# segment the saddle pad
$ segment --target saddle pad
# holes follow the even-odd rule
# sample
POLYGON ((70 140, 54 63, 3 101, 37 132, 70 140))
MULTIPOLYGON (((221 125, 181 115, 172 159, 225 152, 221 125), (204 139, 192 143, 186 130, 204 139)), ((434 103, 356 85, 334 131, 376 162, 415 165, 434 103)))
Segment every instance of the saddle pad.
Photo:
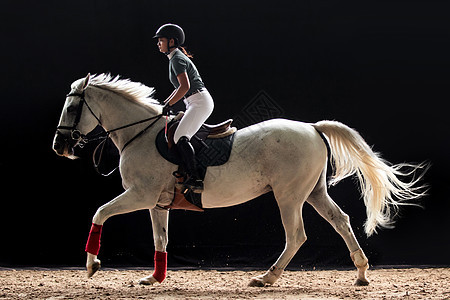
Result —
MULTIPOLYGON (((198 163, 198 167, 201 169, 200 175, 205 175, 207 166, 218 166, 227 162, 230 156, 235 134, 234 133, 226 137, 210 139, 206 139, 204 143, 196 153, 196 158, 198 163)), ((168 145, 165 139, 165 133, 163 128, 157 135, 155 143, 158 150, 161 156, 173 164, 180 165, 182 160, 175 146, 169 150, 168 145)), ((194 136, 192 140, 197 139, 194 136)))
MULTIPOLYGON (((195 136, 191 139, 194 146, 197 149, 196 154, 198 173, 203 180, 208 166, 218 166, 227 162, 230 156, 235 134, 235 133, 230 135, 222 138, 215 138, 207 139, 203 142, 195 136)), ((202 194, 194 193, 190 191, 183 195, 180 190, 175 189, 175 195, 171 205, 164 208, 173 209, 183 209, 188 210, 203 211, 202 206, 202 194)), ((176 148, 177 147, 168 148, 168 144, 165 137, 165 131, 163 128, 157 135, 155 143, 160 155, 171 163, 178 165, 182 164, 182 160, 176 148)))

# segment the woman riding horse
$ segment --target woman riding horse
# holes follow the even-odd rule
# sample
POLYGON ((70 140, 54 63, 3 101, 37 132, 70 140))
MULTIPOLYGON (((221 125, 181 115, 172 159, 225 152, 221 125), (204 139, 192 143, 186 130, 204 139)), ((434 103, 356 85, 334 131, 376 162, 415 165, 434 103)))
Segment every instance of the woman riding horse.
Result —
POLYGON ((180 26, 173 24, 165 24, 158 29, 154 37, 158 39, 158 44, 159 51, 167 55, 169 59, 169 79, 175 89, 168 98, 164 101, 165 105, 163 110, 163 114, 168 114, 172 106, 183 98, 186 105, 186 111, 174 135, 174 140, 180 153, 184 163, 186 174, 183 184, 185 188, 190 189, 194 192, 199 193, 203 192, 203 182, 198 175, 196 164, 194 148, 191 146, 190 140, 200 128, 213 111, 214 103, 212 98, 205 86, 196 67, 190 58, 193 58, 182 46, 185 40, 185 35, 183 30, 180 26))

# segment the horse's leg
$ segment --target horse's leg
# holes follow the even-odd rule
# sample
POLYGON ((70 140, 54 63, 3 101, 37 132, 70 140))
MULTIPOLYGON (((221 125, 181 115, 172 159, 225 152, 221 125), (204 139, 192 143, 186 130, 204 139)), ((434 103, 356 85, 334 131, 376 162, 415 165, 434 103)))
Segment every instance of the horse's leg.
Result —
POLYGON ((286 239, 285 248, 281 255, 272 267, 264 274, 253 278, 249 284, 249 286, 255 286, 262 287, 266 285, 271 285, 280 278, 284 270, 301 246, 307 239, 302 218, 302 210, 305 197, 298 198, 293 196, 286 198, 289 195, 283 196, 277 195, 276 191, 274 190, 275 197, 279 205, 282 222, 285 230, 286 239))
POLYGON ((98 253, 100 248, 101 230, 104 223, 109 217, 120 214, 131 212, 150 207, 155 204, 157 197, 154 202, 148 197, 152 197, 148 193, 139 193, 134 190, 130 189, 99 208, 98 209, 93 218, 92 225, 88 240, 86 247, 87 257, 86 267, 88 272, 88 277, 91 277, 97 271, 100 269, 100 262, 97 258, 98 253))
POLYGON ((309 197, 308 197, 307 202, 311 204, 320 215, 328 221, 341 236, 344 240, 350 252, 351 258, 358 271, 357 279, 354 285, 368 285, 369 282, 366 276, 366 271, 369 267, 368 260, 357 241, 350 224, 348 215, 343 212, 327 193, 326 180, 326 168, 325 168, 318 183, 309 197))
POLYGON ((161 283, 165 279, 166 275, 167 267, 167 254, 166 249, 168 242, 168 221, 169 211, 157 208, 150 209, 152 223, 154 243, 155 247, 154 266, 155 269, 153 275, 148 276, 143 278, 139 280, 139 284, 151 285, 157 282, 161 283))

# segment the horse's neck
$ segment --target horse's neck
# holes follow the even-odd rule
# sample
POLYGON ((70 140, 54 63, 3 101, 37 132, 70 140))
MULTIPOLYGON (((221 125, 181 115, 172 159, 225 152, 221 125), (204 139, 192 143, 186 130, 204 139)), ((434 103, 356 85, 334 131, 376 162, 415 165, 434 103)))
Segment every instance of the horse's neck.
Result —
MULTIPOLYGON (((121 95, 105 90, 96 89, 97 94, 97 99, 101 99, 99 104, 101 111, 101 120, 103 128, 108 131, 146 119, 155 116, 157 113, 135 102, 125 99, 121 95)), ((139 132, 149 125, 149 121, 144 123, 135 125, 112 132, 110 136, 116 146, 120 150, 131 139, 139 132)))

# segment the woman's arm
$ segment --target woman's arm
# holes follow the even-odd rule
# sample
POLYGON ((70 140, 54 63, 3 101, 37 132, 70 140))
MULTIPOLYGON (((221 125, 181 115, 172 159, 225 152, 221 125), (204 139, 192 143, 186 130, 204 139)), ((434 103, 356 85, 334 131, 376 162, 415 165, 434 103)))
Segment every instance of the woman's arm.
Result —
POLYGON ((165 103, 169 102, 170 107, 171 106, 178 102, 179 100, 183 98, 184 95, 188 92, 190 88, 190 84, 189 79, 186 72, 182 72, 184 73, 180 73, 177 77, 177 79, 180 85, 177 89, 175 89, 169 97, 164 101, 165 103))

